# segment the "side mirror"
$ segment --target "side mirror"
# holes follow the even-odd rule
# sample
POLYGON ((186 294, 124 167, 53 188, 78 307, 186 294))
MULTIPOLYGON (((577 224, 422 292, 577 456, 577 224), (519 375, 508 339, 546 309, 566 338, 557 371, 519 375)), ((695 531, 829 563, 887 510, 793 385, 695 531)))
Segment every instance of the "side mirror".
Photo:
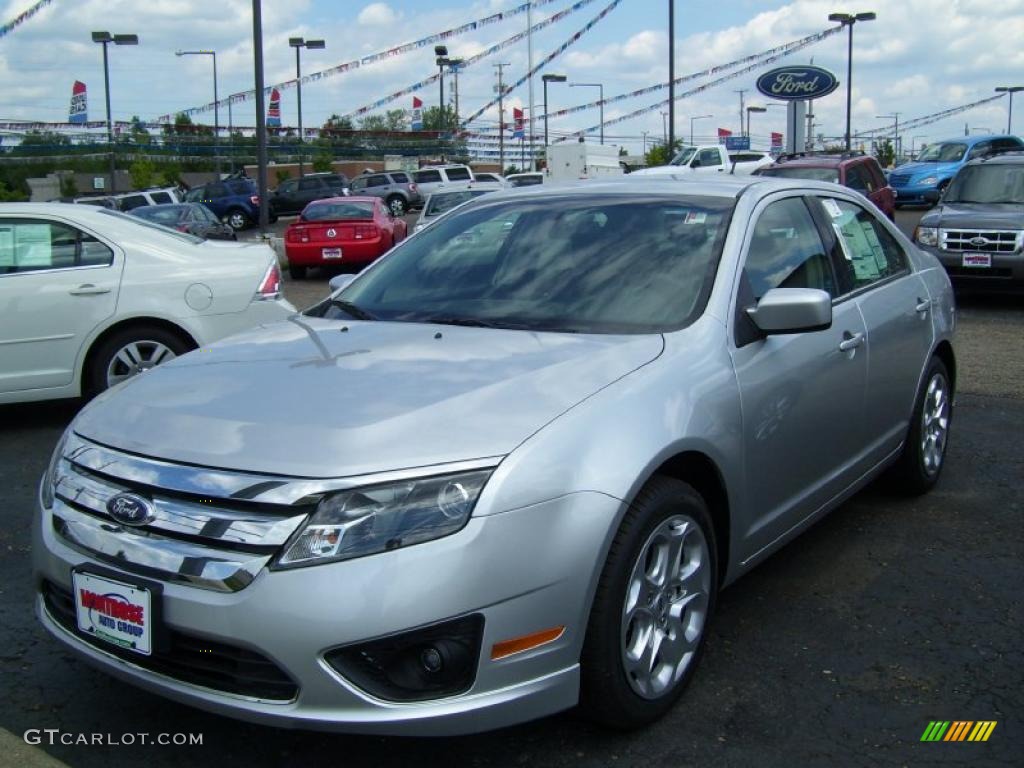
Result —
POLYGON ((824 290, 805 288, 776 288, 767 291, 756 306, 746 310, 747 314, 758 328, 766 334, 788 334, 824 330, 830 328, 832 323, 832 297, 824 290))
POLYGON ((330 279, 329 284, 332 293, 339 291, 351 283, 357 275, 348 273, 344 274, 340 274, 330 279))
POLYGON ((938 203, 941 197, 941 193, 937 190, 928 190, 923 193, 923 199, 927 202, 933 204, 933 205, 938 203))

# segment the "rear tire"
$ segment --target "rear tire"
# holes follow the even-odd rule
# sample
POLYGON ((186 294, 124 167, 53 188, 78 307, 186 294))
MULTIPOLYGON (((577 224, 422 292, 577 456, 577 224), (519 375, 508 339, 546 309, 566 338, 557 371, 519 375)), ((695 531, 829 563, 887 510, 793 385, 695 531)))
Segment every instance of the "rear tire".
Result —
POLYGON ((397 195, 390 196, 386 202, 394 217, 402 217, 405 213, 407 208, 405 200, 401 197, 397 195))
POLYGON ((251 221, 248 215, 243 211, 239 209, 234 209, 227 212, 223 220, 227 224, 235 231, 237 232, 251 225, 251 221))
POLYGON ((921 495, 930 490, 937 482, 941 473, 948 444, 953 413, 953 392, 946 366, 939 358, 933 357, 930 363, 915 402, 905 443, 900 457, 889 471, 887 478, 895 491, 908 495, 921 495))
POLYGON ((88 367, 84 374, 86 392, 91 396, 97 395, 110 387, 186 352, 193 348, 192 344, 167 329, 155 326, 138 325, 126 328, 112 335, 101 344, 90 357, 88 367))
POLYGON ((660 718, 673 706, 693 676, 703 651, 707 625, 713 612, 717 594, 718 568, 714 529, 706 502, 688 483, 657 475, 640 491, 614 538, 596 590, 581 657, 581 708, 588 717, 608 727, 625 730, 641 727, 660 718))
POLYGON ((289 264, 288 268, 289 276, 294 280, 300 280, 305 278, 307 273, 307 267, 289 264))

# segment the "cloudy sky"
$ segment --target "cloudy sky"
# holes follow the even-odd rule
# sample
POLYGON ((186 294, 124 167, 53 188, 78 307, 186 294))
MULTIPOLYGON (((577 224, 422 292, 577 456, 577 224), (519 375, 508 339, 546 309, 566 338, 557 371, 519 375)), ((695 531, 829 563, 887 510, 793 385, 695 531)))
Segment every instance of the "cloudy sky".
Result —
MULTIPOLYGON (((676 0, 676 76, 706 69, 827 28, 829 12, 876 11, 878 20, 857 25, 854 36, 853 126, 855 131, 878 127, 889 121, 875 117, 898 111, 902 122, 990 96, 997 85, 1024 85, 1024 46, 1011 41, 1024 40, 1024 0, 867 0, 851 5, 841 0, 676 0)), ((101 48, 90 41, 91 30, 139 34, 139 47, 110 48, 113 118, 147 120, 212 100, 210 61, 205 57, 175 58, 176 49, 212 48, 218 52, 220 96, 253 87, 252 0, 55 0, 0 41, 0 120, 65 121, 72 83, 77 78, 89 85, 90 119, 104 119, 101 48)), ((262 0, 267 84, 294 77, 294 51, 286 44, 289 36, 324 37, 327 49, 303 51, 303 73, 313 72, 521 4, 524 0, 392 0, 368 3, 357 0, 262 0)), ((661 0, 623 0, 616 9, 543 71, 567 74, 570 81, 602 82, 608 97, 667 80, 667 4, 661 0)), ((432 46, 324 80, 303 88, 303 123, 315 127, 332 113, 347 113, 426 77, 434 71, 432 46)), ((691 115, 714 115, 695 124, 697 137, 713 135, 716 127, 739 129, 739 89, 747 89, 746 104, 766 103, 754 90, 755 72, 676 103, 677 135, 689 136, 691 115)), ((841 89, 815 104, 818 133, 842 135, 845 117, 846 34, 829 38, 786 60, 823 66, 840 75, 841 89)), ((506 80, 517 80, 527 69, 526 42, 478 62, 460 76, 460 111, 465 114, 485 104, 493 94, 495 62, 507 63, 506 80)), ((906 146, 971 132, 1006 130, 1006 99, 922 128, 903 138, 906 146)), ((607 5, 609 0, 598 0, 534 35, 535 61, 555 49, 607 5)), ((525 14, 448 40, 451 56, 469 56, 525 28, 525 14)), ((607 129, 608 140, 638 150, 645 131, 651 139, 662 136, 663 119, 657 111, 607 129)), ((550 85, 551 110, 593 100, 597 90, 550 85)), ((752 116, 754 145, 767 143, 768 132, 785 128, 783 108, 752 116)), ((596 109, 551 122, 553 133, 583 128, 598 123, 596 109)), ((607 106, 609 119, 665 98, 656 94, 607 106)), ((33 4, 33 0, 0 0, 0 23, 5 23, 33 4)), ((285 91, 282 104, 283 122, 295 125, 295 91, 285 91)), ((251 102, 233 108, 234 124, 255 124, 251 102)), ((541 18, 571 5, 574 0, 557 0, 536 13, 541 18)), ((437 103, 436 85, 421 93, 427 107, 437 103)), ((526 86, 510 95, 510 104, 527 103, 526 86)), ((483 115, 480 125, 496 123, 496 109, 483 115)), ((1020 94, 1016 131, 1024 117, 1024 94, 1020 94)), ((404 97, 389 108, 411 106, 411 97, 404 97)), ((535 88, 539 115, 542 88, 538 77, 535 88)))

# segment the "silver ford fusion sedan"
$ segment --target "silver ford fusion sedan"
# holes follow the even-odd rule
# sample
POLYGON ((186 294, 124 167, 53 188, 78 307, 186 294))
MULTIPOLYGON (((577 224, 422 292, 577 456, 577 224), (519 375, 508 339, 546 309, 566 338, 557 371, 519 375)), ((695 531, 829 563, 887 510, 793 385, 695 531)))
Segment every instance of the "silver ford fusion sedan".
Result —
POLYGON ((945 272, 858 195, 840 186, 757 177, 716 180, 666 177, 492 193, 460 208, 404 242, 318 306, 298 316, 192 352, 109 391, 84 408, 62 438, 41 484, 33 551, 39 620, 63 644, 113 675, 179 701, 240 718, 282 726, 396 734, 463 734, 525 721, 580 704, 596 720, 622 729, 646 724, 669 710, 696 671, 718 593, 885 470, 905 492, 923 493, 938 481, 948 441, 956 376, 953 296, 945 272))

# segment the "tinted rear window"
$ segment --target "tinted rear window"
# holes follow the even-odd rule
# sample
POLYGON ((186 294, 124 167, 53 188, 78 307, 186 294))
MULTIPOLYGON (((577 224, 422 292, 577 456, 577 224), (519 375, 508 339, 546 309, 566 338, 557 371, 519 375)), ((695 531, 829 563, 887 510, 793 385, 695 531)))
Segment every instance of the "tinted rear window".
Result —
POLYGON ((364 203, 356 202, 345 202, 343 203, 314 203, 306 207, 300 218, 305 221, 349 220, 360 219, 373 219, 374 204, 368 202, 364 203))
POLYGON ((471 175, 468 169, 464 168, 450 168, 446 170, 449 180, 457 180, 459 181, 471 179, 471 175))
POLYGON ((409 178, 407 174, 400 172, 395 173, 391 173, 391 177, 394 183, 409 183, 409 178))
POLYGON ((791 166, 780 166, 760 169, 758 175, 811 180, 838 183, 839 177, 838 169, 791 166))

